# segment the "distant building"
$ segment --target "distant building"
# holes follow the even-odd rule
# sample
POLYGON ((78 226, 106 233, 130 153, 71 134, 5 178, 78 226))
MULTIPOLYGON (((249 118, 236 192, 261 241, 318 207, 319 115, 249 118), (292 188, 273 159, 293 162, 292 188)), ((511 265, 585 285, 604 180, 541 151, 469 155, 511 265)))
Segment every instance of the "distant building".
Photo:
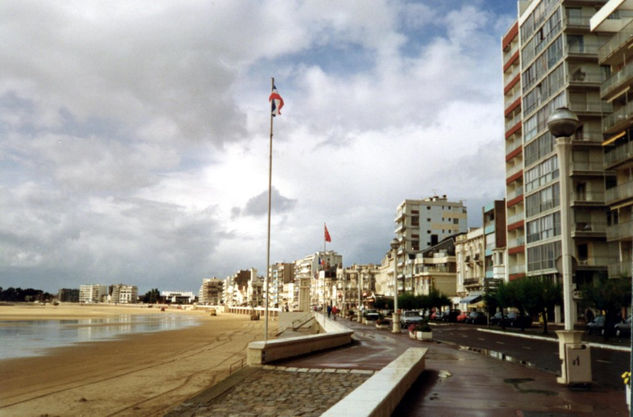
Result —
POLYGON ((456 240, 460 235, 454 235, 446 238, 437 244, 424 250, 420 255, 417 255, 413 261, 413 271, 404 271, 404 279, 406 287, 412 287, 414 295, 429 295, 431 289, 434 288, 444 295, 449 297, 453 297, 457 295, 457 282, 455 247, 456 240), (408 283, 410 278, 411 284, 408 283))
POLYGON ((506 272, 507 257, 506 246, 506 235, 505 200, 496 200, 491 204, 483 208, 483 219, 485 254, 485 278, 487 283, 487 287, 497 287, 499 282, 506 280, 508 276, 506 272))
POLYGON ((161 291, 161 297, 164 297, 166 301, 176 304, 190 304, 194 302, 196 297, 191 291, 187 292, 181 291, 161 291))
POLYGON ((109 302, 117 304, 124 304, 137 303, 138 299, 138 290, 137 286, 124 284, 114 284, 109 287, 108 291, 109 302))
POLYGON ((336 274, 337 268, 342 267, 343 263, 342 255, 330 250, 324 252, 322 251, 311 254, 299 260, 295 261, 295 278, 299 283, 299 310, 304 311, 308 311, 311 306, 322 305, 333 302, 333 287, 336 281, 336 274))
POLYGON ((72 302, 76 303, 79 302, 80 293, 80 289, 73 289, 63 288, 58 291, 58 295, 57 297, 60 302, 72 302))
POLYGON ((269 305, 273 307, 280 307, 291 306, 295 300, 294 287, 295 275, 295 263, 276 263, 270 266, 269 283, 270 288, 269 295, 269 305))
POLYGON ((378 272, 378 266, 370 264, 359 265, 355 264, 349 267, 337 269, 336 293, 336 300, 335 304, 340 308, 345 311, 351 308, 356 308, 359 304, 364 304, 375 301, 375 283, 378 272))
POLYGON ((249 289, 249 282, 257 277, 257 273, 256 269, 252 268, 249 270, 241 270, 233 275, 226 278, 224 282, 224 304, 231 306, 247 306, 253 300, 249 300, 248 287, 249 289))
POLYGON ((106 301, 108 294, 108 289, 105 285, 97 284, 88 284, 84 285, 80 285, 79 294, 79 303, 97 303, 101 302, 106 301))
POLYGON ((457 291, 458 295, 465 297, 469 295, 477 295, 483 293, 485 284, 485 269, 484 265, 485 255, 484 231, 482 227, 471 229, 468 233, 457 236, 455 246, 455 250, 457 261, 457 291))
POLYGON ((225 303, 224 291, 225 283, 223 280, 214 277, 212 278, 204 278, 199 291, 199 300, 198 300, 200 304, 215 305, 220 305, 225 303))

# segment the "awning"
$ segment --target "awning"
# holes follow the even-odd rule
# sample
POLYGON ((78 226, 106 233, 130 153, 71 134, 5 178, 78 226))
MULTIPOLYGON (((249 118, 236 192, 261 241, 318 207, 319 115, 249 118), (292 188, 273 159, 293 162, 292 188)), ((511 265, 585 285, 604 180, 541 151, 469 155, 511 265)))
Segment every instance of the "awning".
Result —
POLYGON ((478 302, 481 301, 482 297, 482 295, 480 294, 472 294, 460 300, 460 304, 473 304, 478 302))

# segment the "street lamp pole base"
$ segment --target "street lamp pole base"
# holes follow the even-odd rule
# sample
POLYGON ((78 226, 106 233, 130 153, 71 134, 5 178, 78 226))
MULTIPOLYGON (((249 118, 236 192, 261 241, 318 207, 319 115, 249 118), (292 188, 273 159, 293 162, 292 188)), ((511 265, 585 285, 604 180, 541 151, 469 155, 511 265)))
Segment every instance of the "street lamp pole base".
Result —
MULTIPOLYGON (((557 383, 567 385, 569 385, 579 381, 574 380, 578 376, 568 375, 567 369, 571 369, 566 362, 574 358, 568 358, 567 355, 566 348, 568 345, 573 346, 581 346, 583 331, 577 330, 560 330, 556 331, 559 341, 559 357, 562 361, 561 366, 561 376, 557 378, 557 383)), ((584 360, 582 365, 579 360, 575 359, 576 362, 570 362, 570 365, 573 365, 573 369, 582 369, 582 373, 587 373, 591 374, 591 363, 589 359, 586 364, 584 360)), ((589 377, 589 382, 591 382, 591 378, 589 377)), ((578 374, 578 371, 573 372, 578 374)))
POLYGON ((394 312, 392 317, 393 323, 392 333, 399 333, 401 332, 400 319, 400 314, 396 312, 394 312))

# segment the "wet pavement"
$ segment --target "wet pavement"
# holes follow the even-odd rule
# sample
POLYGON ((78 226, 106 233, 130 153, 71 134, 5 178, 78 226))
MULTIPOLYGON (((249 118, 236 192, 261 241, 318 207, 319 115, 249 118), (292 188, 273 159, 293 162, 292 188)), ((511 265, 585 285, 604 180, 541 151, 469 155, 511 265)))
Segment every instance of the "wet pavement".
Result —
MULTIPOLYGON (((470 328, 462 329, 458 326, 434 327, 434 343, 411 340, 405 331, 396 335, 387 330, 380 330, 351 321, 343 322, 354 330, 357 341, 352 347, 336 349, 318 354, 281 362, 287 366, 314 368, 380 369, 412 345, 430 348, 426 358, 426 369, 409 391, 392 415, 397 416, 560 416, 628 416, 620 374, 625 368, 612 374, 620 366, 618 358, 609 364, 595 361, 594 372, 610 384, 595 383, 588 390, 575 391, 556 383, 556 373, 560 366, 556 343, 521 339, 507 335, 492 335, 470 328), (496 348, 484 351, 475 344, 496 348), (459 337, 459 343, 448 339, 459 337)), ((592 349, 592 356, 602 358, 602 349, 592 349)), ((628 353, 615 356, 628 359, 628 353)))

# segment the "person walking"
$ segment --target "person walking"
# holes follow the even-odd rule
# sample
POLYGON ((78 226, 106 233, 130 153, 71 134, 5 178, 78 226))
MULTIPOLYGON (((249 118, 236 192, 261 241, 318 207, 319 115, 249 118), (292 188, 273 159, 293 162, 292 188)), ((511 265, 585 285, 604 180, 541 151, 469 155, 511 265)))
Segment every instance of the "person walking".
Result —
POLYGON ((333 306, 329 305, 327 307, 327 313, 329 319, 331 316, 332 311, 332 307, 333 306))

